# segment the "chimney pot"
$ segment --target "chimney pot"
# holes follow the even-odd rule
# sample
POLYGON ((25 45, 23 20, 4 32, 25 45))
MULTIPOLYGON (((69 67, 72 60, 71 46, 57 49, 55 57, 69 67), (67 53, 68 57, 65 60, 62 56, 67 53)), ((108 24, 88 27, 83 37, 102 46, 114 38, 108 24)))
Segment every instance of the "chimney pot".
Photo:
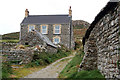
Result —
POLYGON ((72 16, 72 12, 71 7, 70 5, 69 12, 69 16, 72 16))
POLYGON ((28 17, 29 16, 29 12, 27 8, 25 11, 25 17, 28 17))

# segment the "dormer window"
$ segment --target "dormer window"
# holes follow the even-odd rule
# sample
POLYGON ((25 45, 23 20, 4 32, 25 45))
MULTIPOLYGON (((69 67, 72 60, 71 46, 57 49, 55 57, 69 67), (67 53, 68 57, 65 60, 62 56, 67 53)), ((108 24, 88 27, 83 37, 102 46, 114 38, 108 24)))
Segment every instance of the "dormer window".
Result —
POLYGON ((28 25, 28 32, 30 32, 34 30, 35 30, 35 25, 28 25))
POLYGON ((54 28, 53 33, 56 34, 61 34, 61 25, 54 25, 54 26, 53 30, 54 28))
POLYGON ((41 33, 44 34, 48 34, 48 25, 41 25, 41 33))

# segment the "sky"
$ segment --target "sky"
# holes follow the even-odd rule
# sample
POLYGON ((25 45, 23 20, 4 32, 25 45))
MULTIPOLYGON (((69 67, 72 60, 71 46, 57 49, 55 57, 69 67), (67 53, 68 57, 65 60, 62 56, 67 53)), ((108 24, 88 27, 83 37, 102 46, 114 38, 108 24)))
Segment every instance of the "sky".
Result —
POLYGON ((69 10, 68 12, 70 5, 72 9, 72 19, 75 20, 82 20, 86 21, 90 23, 94 20, 95 16, 99 13, 102 8, 105 7, 105 6, 109 0, 1 0, 0 3, 0 34, 4 34, 13 32, 17 32, 20 31, 20 24, 24 18, 25 16, 25 9, 27 9, 29 10, 29 14, 32 15, 49 15, 54 14, 52 15, 57 14, 68 14, 69 10))

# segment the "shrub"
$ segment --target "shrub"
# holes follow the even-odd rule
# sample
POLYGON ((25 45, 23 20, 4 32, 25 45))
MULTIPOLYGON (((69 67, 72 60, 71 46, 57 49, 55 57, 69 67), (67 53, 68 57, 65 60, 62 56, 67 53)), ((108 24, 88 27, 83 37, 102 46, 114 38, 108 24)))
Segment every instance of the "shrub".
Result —
POLYGON ((23 49, 25 49, 25 46, 23 45, 17 45, 16 48, 23 49))
POLYGON ((76 41, 75 44, 75 50, 80 49, 84 48, 82 46, 82 42, 80 41, 76 41))
POLYGON ((69 51, 70 52, 65 52, 66 49, 62 50, 64 49, 58 49, 58 52, 55 54, 50 54, 45 52, 39 53, 41 54, 35 53, 34 54, 33 59, 31 63, 27 64, 26 63, 26 67, 31 67, 42 65, 47 65, 61 58, 68 56, 68 55, 72 53, 69 51), (34 65, 35 66, 33 66, 33 65, 34 65))
POLYGON ((11 63, 9 62, 6 62, 2 63, 2 78, 7 78, 11 75, 9 74, 12 74, 12 70, 11 63))
POLYGON ((25 49, 25 46, 23 45, 19 45, 20 50, 21 49, 25 49))

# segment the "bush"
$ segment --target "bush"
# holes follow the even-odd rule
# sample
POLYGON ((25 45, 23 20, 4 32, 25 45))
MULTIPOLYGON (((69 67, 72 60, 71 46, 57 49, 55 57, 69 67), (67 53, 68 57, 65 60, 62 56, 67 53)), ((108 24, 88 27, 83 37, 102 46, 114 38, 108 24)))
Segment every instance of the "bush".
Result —
POLYGON ((21 49, 25 49, 25 46, 23 45, 19 45, 20 50, 21 49))
POLYGON ((7 78, 11 75, 9 74, 12 74, 12 70, 11 63, 9 62, 6 62, 2 63, 2 78, 7 78))
POLYGON ((34 54, 33 59, 31 63, 25 65, 27 66, 24 67, 32 67, 42 65, 47 65, 53 62, 54 62, 59 59, 67 56, 72 53, 69 51, 70 52, 65 52, 65 48, 64 50, 62 49, 58 49, 58 52, 55 54, 50 54, 45 52, 39 53, 41 54, 36 53, 34 54))
POLYGON ((80 41, 76 41, 75 44, 75 50, 80 49, 80 50, 83 49, 82 44, 82 42, 80 41))

